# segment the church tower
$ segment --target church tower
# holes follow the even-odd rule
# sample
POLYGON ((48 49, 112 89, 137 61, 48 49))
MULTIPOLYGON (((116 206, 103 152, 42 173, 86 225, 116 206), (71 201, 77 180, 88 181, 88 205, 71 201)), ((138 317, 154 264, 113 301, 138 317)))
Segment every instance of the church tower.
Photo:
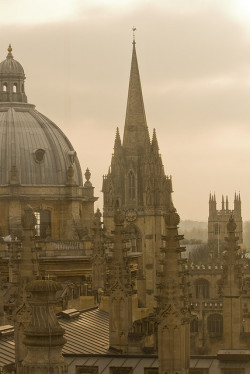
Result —
POLYGON ((131 255, 140 257, 139 271, 142 276, 142 268, 144 273, 139 282, 144 281, 146 285, 138 287, 138 294, 139 306, 152 308, 154 304, 154 296, 156 284, 157 260, 161 243, 161 236, 165 234, 164 215, 174 206, 171 199, 172 185, 171 178, 166 176, 162 162, 155 130, 153 132, 152 140, 150 139, 145 112, 138 65, 135 40, 133 40, 132 56, 126 114, 124 132, 122 141, 118 128, 115 137, 114 150, 108 174, 103 177, 104 211, 103 216, 105 228, 110 235, 114 227, 113 219, 115 211, 118 206, 125 214, 125 231, 130 242, 130 249, 131 255), (146 291, 140 293, 139 288, 146 291))
POLYGON ((221 210, 217 209, 216 198, 215 194, 211 195, 210 193, 209 202, 209 206, 208 229, 208 241, 210 244, 211 248, 219 254, 223 252, 223 251, 226 246, 225 238, 227 235, 227 225, 229 220, 232 215, 237 226, 236 231, 236 235, 239 239, 239 245, 242 245, 243 241, 243 228, 241 212, 241 199, 240 194, 235 193, 234 200, 234 208, 230 211, 229 206, 228 195, 225 199, 222 195, 221 210))

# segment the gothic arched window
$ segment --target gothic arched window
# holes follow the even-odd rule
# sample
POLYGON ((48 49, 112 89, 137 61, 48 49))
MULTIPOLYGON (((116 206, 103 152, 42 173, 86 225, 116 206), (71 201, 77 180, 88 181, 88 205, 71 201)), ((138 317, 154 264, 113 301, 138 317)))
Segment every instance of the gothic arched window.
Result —
POLYGON ((44 239, 50 236, 51 234, 51 212, 48 210, 36 210, 35 213, 34 212, 37 221, 35 227, 36 232, 36 236, 42 239, 44 239))
POLYGON ((213 314, 209 316, 208 315, 207 323, 208 333, 214 336, 221 336, 223 332, 223 319, 222 315, 218 314, 213 314))
POLYGON ((200 296, 201 297, 205 299, 208 299, 209 297, 209 281, 205 279, 201 278, 199 279, 197 279, 195 283, 195 293, 197 300, 200 296))
POLYGON ((128 175, 128 193, 129 199, 134 200, 135 198, 135 177, 133 172, 131 170, 128 175))

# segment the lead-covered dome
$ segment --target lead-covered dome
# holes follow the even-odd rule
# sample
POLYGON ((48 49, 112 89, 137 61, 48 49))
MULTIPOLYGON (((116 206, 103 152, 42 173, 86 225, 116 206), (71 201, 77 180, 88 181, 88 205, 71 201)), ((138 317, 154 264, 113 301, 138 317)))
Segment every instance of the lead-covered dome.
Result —
POLYGON ((13 58, 11 45, 9 45, 8 52, 8 54, 5 60, 0 63, 0 75, 5 74, 3 75, 8 74, 15 75, 25 77, 24 70, 21 64, 13 58))
POLYGON ((80 165, 75 152, 70 142, 57 125, 36 110, 34 105, 27 104, 27 100, 24 90, 24 83, 25 75, 21 64, 13 59, 11 46, 9 46, 6 60, 0 63, 0 186, 11 184, 16 184, 36 186, 51 186, 74 185, 82 186, 82 175, 80 165))

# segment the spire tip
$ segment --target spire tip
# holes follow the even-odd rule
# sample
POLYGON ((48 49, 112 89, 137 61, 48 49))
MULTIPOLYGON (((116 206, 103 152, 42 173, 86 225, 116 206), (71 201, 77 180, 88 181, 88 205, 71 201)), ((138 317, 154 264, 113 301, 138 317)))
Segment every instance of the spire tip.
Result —
POLYGON ((135 39, 135 33, 136 29, 133 25, 132 29, 133 33, 133 45, 135 45, 136 44, 135 39))

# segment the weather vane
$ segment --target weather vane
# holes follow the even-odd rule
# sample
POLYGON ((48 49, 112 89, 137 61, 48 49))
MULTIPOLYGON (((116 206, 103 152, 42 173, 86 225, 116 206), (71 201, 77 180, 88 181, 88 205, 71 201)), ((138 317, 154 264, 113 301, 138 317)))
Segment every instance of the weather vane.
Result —
POLYGON ((135 43, 135 33, 136 29, 133 25, 132 32, 133 30, 133 43, 135 43))

